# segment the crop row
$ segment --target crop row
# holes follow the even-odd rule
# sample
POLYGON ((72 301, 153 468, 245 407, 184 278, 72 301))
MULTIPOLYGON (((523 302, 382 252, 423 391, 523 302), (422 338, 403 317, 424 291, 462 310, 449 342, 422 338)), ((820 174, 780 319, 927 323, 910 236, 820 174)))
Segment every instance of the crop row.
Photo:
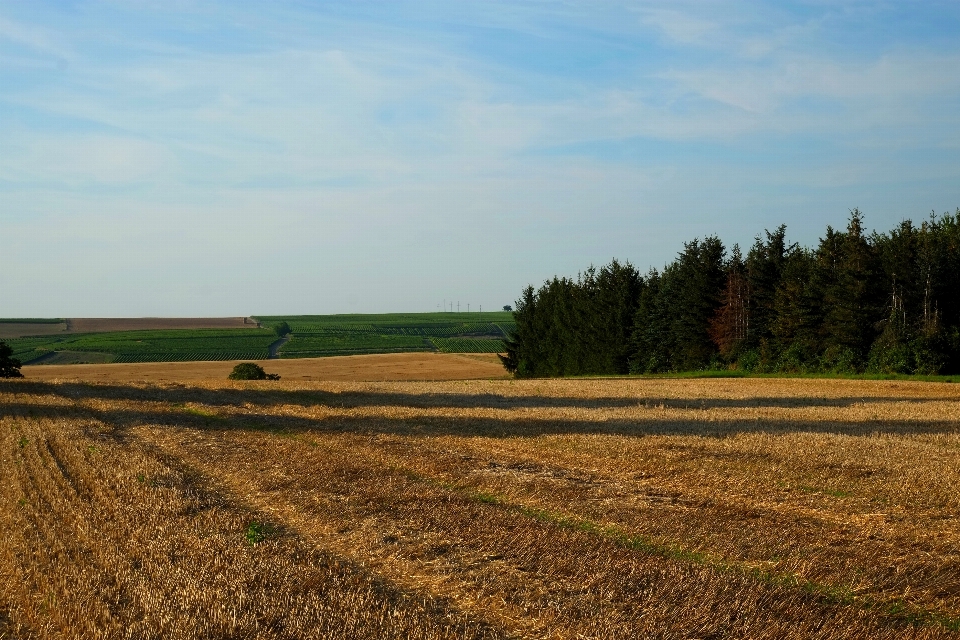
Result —
POLYGON ((283 359, 292 359, 337 356, 396 353, 429 352, 433 351, 432 347, 421 345, 416 347, 402 347, 392 348, 388 347, 372 348, 355 348, 327 349, 312 351, 280 352, 279 357, 283 359))
POLYGON ((512 333, 516 331, 516 322, 497 322, 496 325, 505 336, 508 336, 512 333))
POLYGON ((23 364, 28 364, 32 361, 45 355, 51 351, 41 351, 34 349, 26 351, 14 351, 13 355, 12 357, 18 360, 23 364))
POLYGON ((290 322, 289 325, 293 333, 298 334, 326 333, 327 332, 372 332, 376 330, 373 324, 355 323, 308 323, 290 322))
POLYGON ((25 354, 20 359, 37 357, 47 351, 72 351, 95 352, 130 355, 137 354, 235 352, 257 352, 267 349, 276 338, 273 332, 266 330, 222 330, 216 331, 189 330, 185 331, 149 331, 119 332, 52 336, 11 340, 10 343, 15 352, 25 354))
POLYGON ((436 346, 439 351, 449 353, 503 353, 505 350, 504 342, 499 339, 467 338, 431 338, 430 341, 436 346))
POLYGON ((292 325, 291 329, 295 336, 323 336, 340 334, 393 335, 429 337, 450 337, 468 335, 505 335, 498 325, 493 323, 458 323, 454 324, 411 325, 395 326, 360 324, 355 325, 343 324, 317 325, 292 325))
POLYGON ((330 335, 301 337, 296 335, 282 347, 280 354, 288 354, 298 352, 312 352, 349 349, 361 349, 374 350, 404 348, 417 348, 425 346, 423 337, 407 336, 398 336, 371 334, 328 334, 330 335))
POLYGON ((313 315, 301 316, 257 316, 253 318, 265 325, 286 321, 290 326, 311 324, 327 326, 337 324, 349 325, 366 324, 381 326, 388 325, 399 325, 422 326, 433 324, 469 323, 480 322, 501 322, 510 321, 514 318, 510 312, 490 311, 481 313, 474 311, 457 313, 444 312, 438 313, 356 314, 343 314, 320 316, 313 315))
POLYGON ((185 361, 216 361, 239 360, 262 360, 268 358, 268 350, 258 351, 216 352, 206 352, 202 351, 194 352, 135 353, 119 354, 114 358, 113 362, 118 363, 176 362, 185 361))

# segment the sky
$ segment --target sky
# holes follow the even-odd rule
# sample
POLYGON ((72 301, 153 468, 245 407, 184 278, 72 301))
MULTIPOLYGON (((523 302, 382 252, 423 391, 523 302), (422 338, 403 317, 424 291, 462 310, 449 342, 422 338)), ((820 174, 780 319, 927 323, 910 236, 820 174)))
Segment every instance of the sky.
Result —
POLYGON ((515 301, 525 286, 620 259, 644 272, 673 260, 686 241, 711 235, 746 247, 764 230, 787 224, 788 240, 814 246, 828 225, 843 228, 854 206, 876 230, 960 208, 960 3, 928 1, 616 2, 585 0, 365 2, 133 0, 114 2, 0 0, 0 317, 210 316, 438 311, 444 303, 492 311, 515 301))

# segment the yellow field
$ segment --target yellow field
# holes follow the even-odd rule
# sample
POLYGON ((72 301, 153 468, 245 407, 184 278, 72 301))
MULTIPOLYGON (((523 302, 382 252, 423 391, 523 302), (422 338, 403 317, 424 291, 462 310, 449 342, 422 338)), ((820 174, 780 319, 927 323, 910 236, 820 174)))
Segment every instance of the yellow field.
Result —
POLYGON ((907 382, 730 379, 724 380, 496 380, 401 382, 160 383, 0 381, 0 638, 197 638, 951 638, 960 636, 960 385, 907 382))

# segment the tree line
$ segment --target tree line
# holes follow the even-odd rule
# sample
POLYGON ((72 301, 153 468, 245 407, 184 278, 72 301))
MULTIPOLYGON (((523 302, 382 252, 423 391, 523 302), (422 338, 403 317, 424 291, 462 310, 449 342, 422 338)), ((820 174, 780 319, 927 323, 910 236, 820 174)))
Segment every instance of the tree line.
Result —
POLYGON ((866 234, 860 210, 852 210, 845 231, 829 227, 814 249, 787 242, 785 225, 762 233, 744 255, 736 244, 729 253, 716 235, 688 242, 672 263, 642 275, 628 262, 614 261, 598 269, 591 267, 574 279, 556 276, 537 289, 527 286, 513 311, 517 328, 506 342, 506 355, 500 356, 506 369, 519 377, 672 372, 730 368, 748 372, 802 372, 938 374, 960 372, 960 213, 932 215, 918 226, 906 219, 890 232, 866 234))

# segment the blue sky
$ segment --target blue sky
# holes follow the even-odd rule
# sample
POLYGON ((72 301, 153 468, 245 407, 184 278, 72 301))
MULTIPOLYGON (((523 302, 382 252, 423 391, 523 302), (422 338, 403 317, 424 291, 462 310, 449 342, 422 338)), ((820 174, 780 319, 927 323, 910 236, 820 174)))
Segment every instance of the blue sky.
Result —
POLYGON ((444 299, 490 310, 514 302, 523 286, 620 258, 645 270, 671 261, 686 240, 710 234, 747 246, 762 229, 787 224, 790 240, 813 245, 828 224, 844 227, 849 209, 859 207, 873 229, 960 207, 960 4, 953 2, 626 2, 537 0, 528 2, 207 2, 146 0, 138 2, 0 2, 0 240, 5 258, 0 275, 0 316, 209 316, 250 314, 434 311, 444 299))

